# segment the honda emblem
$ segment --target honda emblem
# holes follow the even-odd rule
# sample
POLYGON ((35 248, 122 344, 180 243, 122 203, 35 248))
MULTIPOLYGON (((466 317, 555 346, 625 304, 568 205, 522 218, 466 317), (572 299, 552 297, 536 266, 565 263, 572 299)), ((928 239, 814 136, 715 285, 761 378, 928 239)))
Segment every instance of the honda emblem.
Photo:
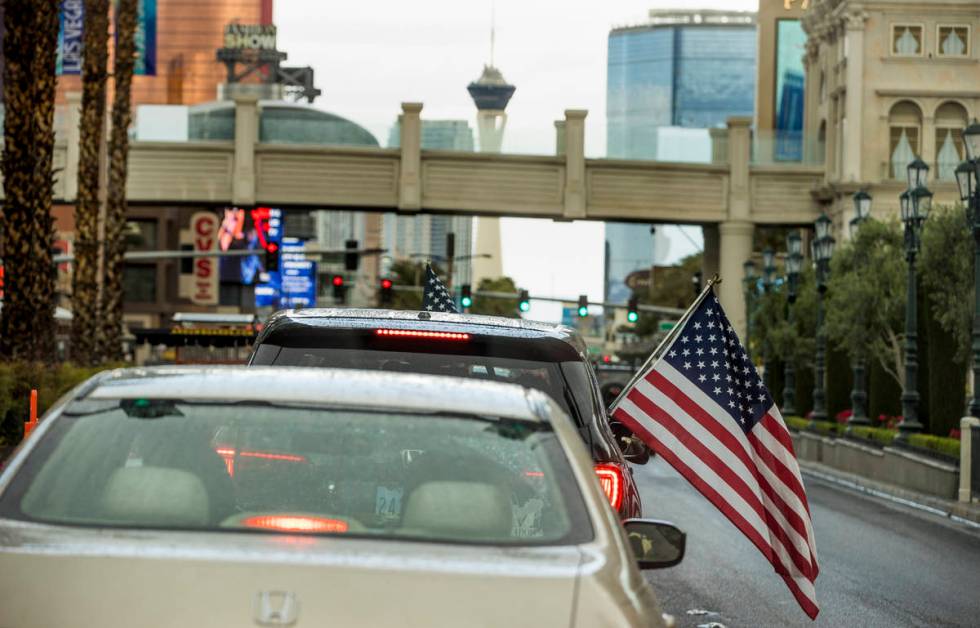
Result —
POLYGON ((299 610, 299 602, 294 593, 282 591, 263 591, 256 594, 255 605, 255 622, 261 626, 291 626, 297 621, 299 610))

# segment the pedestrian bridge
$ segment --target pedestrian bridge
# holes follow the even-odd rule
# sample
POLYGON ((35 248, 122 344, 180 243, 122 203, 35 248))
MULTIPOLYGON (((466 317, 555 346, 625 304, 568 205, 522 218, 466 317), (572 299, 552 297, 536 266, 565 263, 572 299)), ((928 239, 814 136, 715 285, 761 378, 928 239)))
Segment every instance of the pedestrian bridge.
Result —
MULTIPOLYGON (((384 211, 461 213, 484 216, 519 216, 563 220, 627 221, 700 224, 705 226, 705 270, 725 268, 738 274, 722 285, 721 292, 732 319, 744 318, 739 278, 742 264, 751 255, 753 225, 811 225, 820 212, 816 189, 824 183, 823 166, 794 163, 753 163, 750 118, 730 118, 726 132, 713 133, 713 163, 703 164, 585 158, 584 151, 584 110, 567 110, 557 138, 558 154, 547 156, 421 150, 421 103, 402 103, 400 148, 351 147, 258 143, 258 102, 248 96, 235 99, 235 130, 234 141, 132 142, 129 159, 128 197, 130 205, 221 205, 354 209, 384 211)), ((73 203, 77 194, 78 135, 77 110, 72 109, 56 147, 55 166, 60 171, 54 192, 57 203, 73 203)))

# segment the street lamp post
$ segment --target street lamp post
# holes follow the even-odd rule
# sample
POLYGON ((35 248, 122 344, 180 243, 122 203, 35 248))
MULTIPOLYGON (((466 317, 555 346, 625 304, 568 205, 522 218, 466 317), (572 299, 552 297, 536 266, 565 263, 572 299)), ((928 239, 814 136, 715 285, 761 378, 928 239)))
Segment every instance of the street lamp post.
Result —
POLYGON ((917 286, 915 265, 921 228, 929 213, 933 194, 925 185, 928 166, 917 157, 907 168, 909 189, 900 196, 902 220, 905 226, 905 248, 908 271, 905 337, 905 384, 901 399, 903 408, 903 417, 898 426, 899 432, 896 438, 900 441, 906 441, 911 433, 920 432, 923 428, 918 416, 920 395, 917 390, 917 286))
MULTIPOLYGON (((793 323, 793 306, 796 299, 799 276, 802 266, 802 240, 798 232, 794 230, 787 235, 787 256, 786 261, 787 285, 787 323, 792 330, 793 323)), ((792 356, 788 356, 784 365, 783 414, 785 416, 796 414, 795 401, 795 374, 792 356)))
POLYGON ((826 337, 823 324, 824 314, 823 300, 827 289, 827 281, 829 277, 829 264, 834 250, 835 240, 830 233, 832 225, 831 219, 824 213, 815 222, 815 236, 811 248, 816 268, 817 298, 817 320, 815 366, 815 379, 813 393, 813 407, 810 427, 816 427, 812 424, 817 421, 823 421, 827 419, 826 402, 825 367, 826 337))
POLYGON ((967 217, 973 232, 974 242, 974 259, 975 305, 972 335, 973 371, 973 391, 969 407, 969 414, 974 417, 980 417, 980 124, 975 119, 964 131, 963 136, 967 159, 957 169, 956 174, 961 199, 967 209, 967 217))
MULTIPOLYGON (((850 397, 852 405, 852 414, 848 421, 849 426, 871 425, 867 412, 866 360, 862 355, 854 359, 853 370, 853 385, 850 397)), ((852 240, 856 238, 861 226, 869 218, 872 198, 866 191, 862 190, 854 195, 853 199, 855 210, 855 217, 849 222, 850 236, 852 240)))
POLYGON ((746 330, 745 347, 751 361, 751 348, 752 326, 751 321, 752 303, 756 287, 757 278, 755 272, 755 263, 751 260, 747 260, 743 265, 743 287, 745 292, 746 312, 746 330))
MULTIPOLYGON (((776 270, 775 261, 775 253, 771 247, 766 247, 763 252, 763 269, 762 282, 764 294, 768 294, 773 289, 776 270)), ((764 377, 769 379, 771 385, 771 368, 772 352, 767 348, 766 343, 763 343, 762 350, 764 377)))

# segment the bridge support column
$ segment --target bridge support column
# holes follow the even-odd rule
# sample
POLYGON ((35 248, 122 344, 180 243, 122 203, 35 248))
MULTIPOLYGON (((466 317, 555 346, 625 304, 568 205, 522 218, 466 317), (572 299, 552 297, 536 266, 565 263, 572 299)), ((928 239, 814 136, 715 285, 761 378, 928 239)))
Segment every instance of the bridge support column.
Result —
POLYGON ((718 294, 722 306, 743 344, 747 342, 746 333, 747 327, 745 297, 743 287, 744 270, 742 265, 752 255, 753 235, 753 223, 745 221, 728 221, 721 224, 718 229, 720 236, 720 266, 724 273, 724 279, 719 287, 718 294))
POLYGON ((701 269, 704 282, 716 274, 720 274, 719 265, 719 230, 717 224, 707 224, 702 226, 703 244, 702 269, 701 269))
POLYGON ((582 219, 586 217, 586 196, 585 173, 584 140, 584 121, 587 114, 587 110, 565 110, 565 143, 564 147, 565 161, 565 174, 564 207, 563 220, 569 220, 582 219))
POLYGON ((403 102, 400 131, 400 151, 401 149, 398 211, 418 211, 421 207, 422 186, 421 181, 421 124, 420 113, 424 104, 416 102, 403 102))
POLYGON ((256 200, 255 195, 256 179, 255 156, 255 146, 258 140, 258 96, 251 94, 241 94, 235 96, 235 133, 234 176, 232 191, 233 196, 232 201, 234 205, 243 206, 253 206, 256 200))

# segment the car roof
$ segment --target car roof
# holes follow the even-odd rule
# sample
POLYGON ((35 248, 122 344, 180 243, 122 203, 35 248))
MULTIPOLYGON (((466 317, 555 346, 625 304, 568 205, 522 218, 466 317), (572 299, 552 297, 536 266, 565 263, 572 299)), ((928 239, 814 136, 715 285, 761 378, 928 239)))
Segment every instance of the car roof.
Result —
POLYGON ((438 412, 480 415, 538 421, 548 420, 544 409, 548 401, 546 394, 513 384, 476 379, 394 372, 298 367, 169 366, 163 367, 117 369, 98 375, 76 392, 76 397, 87 400, 144 398, 195 401, 232 401, 309 404, 333 407, 358 407, 423 413, 438 412))
POLYGON ((364 329, 382 325, 393 328, 463 331, 479 335, 531 339, 550 338, 562 341, 570 345, 580 354, 586 354, 586 347, 581 337, 573 328, 558 324, 531 321, 523 319, 481 315, 403 310, 356 308, 312 308, 297 310, 282 310, 272 315, 258 339, 258 343, 265 342, 267 337, 284 328, 364 329))

